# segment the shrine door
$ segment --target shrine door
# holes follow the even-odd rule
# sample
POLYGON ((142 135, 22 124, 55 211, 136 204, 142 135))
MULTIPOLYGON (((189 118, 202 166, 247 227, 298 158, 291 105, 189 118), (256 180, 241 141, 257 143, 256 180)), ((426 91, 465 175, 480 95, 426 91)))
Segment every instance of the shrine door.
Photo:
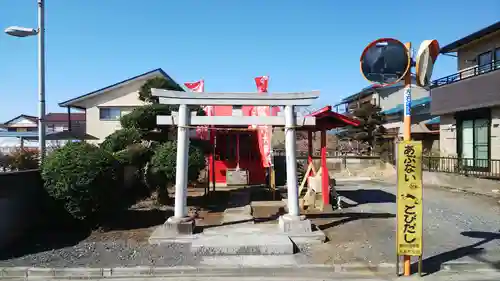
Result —
POLYGON ((226 173, 227 169, 235 169, 238 165, 240 169, 248 170, 249 180, 249 184, 265 184, 266 178, 266 170, 262 165, 261 156, 259 149, 257 137, 257 133, 252 131, 245 132, 237 131, 218 131, 216 134, 215 157, 215 179, 216 183, 226 183, 226 173))

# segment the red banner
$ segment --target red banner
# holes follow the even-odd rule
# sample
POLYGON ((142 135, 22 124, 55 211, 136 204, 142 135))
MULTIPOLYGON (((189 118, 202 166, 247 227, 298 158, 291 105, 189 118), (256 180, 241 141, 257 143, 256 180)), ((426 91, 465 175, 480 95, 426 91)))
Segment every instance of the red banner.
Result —
POLYGON ((187 82, 183 84, 191 91, 194 92, 204 92, 204 80, 199 80, 201 81, 191 82, 187 82))
POLYGON ((270 77, 266 76, 255 77, 255 81, 258 91, 258 92, 262 93, 266 93, 268 90, 268 84, 269 78, 270 77))
MULTIPOLYGON (((259 149, 261 154, 262 163, 263 167, 269 167, 271 164, 271 157, 270 153, 271 149, 271 126, 260 126, 252 125, 250 128, 257 129, 259 149)), ((254 79, 259 93, 267 93, 268 89, 269 76, 261 76, 254 79)), ((256 106, 251 109, 250 114, 252 116, 270 116, 271 112, 269 106, 256 106)))
MULTIPOLYGON (((183 84, 192 92, 196 92, 199 93, 204 92, 204 80, 198 80, 200 81, 192 82, 187 82, 183 84)), ((209 135, 208 130, 206 126, 198 126, 196 130, 196 134, 200 139, 207 140, 210 138, 209 135)), ((203 108, 207 116, 212 116, 214 115, 214 111, 213 106, 204 106, 203 108)))

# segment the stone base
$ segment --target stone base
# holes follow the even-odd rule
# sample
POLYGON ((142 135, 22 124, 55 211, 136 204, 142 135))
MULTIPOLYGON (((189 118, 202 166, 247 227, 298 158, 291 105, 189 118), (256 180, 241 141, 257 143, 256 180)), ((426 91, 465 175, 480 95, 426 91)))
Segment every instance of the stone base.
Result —
POLYGON ((188 235, 193 234, 195 224, 195 220, 189 217, 185 218, 180 218, 170 217, 164 224, 163 226, 169 231, 174 234, 181 235, 188 235))
POLYGON ((290 255, 294 254, 294 245, 287 235, 277 234, 255 233, 232 233, 234 234, 218 235, 203 235, 193 241, 191 245, 191 250, 193 254, 200 256, 227 255, 290 255))
POLYGON ((182 242, 185 240, 191 240, 195 225, 195 221, 191 218, 180 218, 170 217, 164 224, 156 228, 151 235, 149 239, 149 244, 159 244, 163 242, 182 242))
POLYGON ((288 214, 284 215, 279 217, 279 227, 282 232, 287 233, 311 233, 312 231, 312 226, 311 221, 305 218, 305 216, 292 216, 288 214))

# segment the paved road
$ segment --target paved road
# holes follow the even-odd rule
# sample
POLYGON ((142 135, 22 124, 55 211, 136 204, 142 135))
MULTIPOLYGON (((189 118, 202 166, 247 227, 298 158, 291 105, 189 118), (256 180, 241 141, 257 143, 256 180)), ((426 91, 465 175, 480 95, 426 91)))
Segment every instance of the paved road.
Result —
MULTIPOLYGON (((210 276, 204 275, 161 277, 149 277, 143 278, 139 277, 129 278, 114 278, 111 280, 120 281, 165 281, 169 280, 176 281, 232 281, 234 280, 245 281, 318 281, 322 280, 327 281, 342 281, 346 280, 351 281, 394 281, 398 280, 405 281, 450 281, 496 281, 500 280, 500 274, 490 273, 474 274, 470 273, 466 274, 437 274, 426 276, 421 278, 417 276, 405 277, 391 277, 363 275, 359 275, 336 273, 335 274, 325 275, 321 274, 316 276, 283 276, 255 275, 251 276, 243 275, 221 276, 210 276)), ((53 280, 66 281, 73 280, 75 279, 51 279, 53 280)), ((98 280, 102 281, 111 279, 89 279, 92 280, 98 280)), ((25 279, 8 279, 13 281, 25 279)), ((50 279, 44 278, 43 280, 52 280, 50 279)))
MULTIPOLYGON (((485 262, 500 269, 500 204, 493 198, 450 191, 438 187, 426 186, 424 192, 424 264, 427 270, 432 272, 436 270, 436 265, 451 261, 476 262, 485 262)), ((356 261, 377 263, 384 262, 395 263, 395 235, 396 223, 395 184, 383 183, 373 181, 343 183, 338 188, 346 207, 332 218, 321 219, 320 223, 331 240, 328 244, 315 248, 315 258, 317 262, 334 263, 343 263, 356 261)))

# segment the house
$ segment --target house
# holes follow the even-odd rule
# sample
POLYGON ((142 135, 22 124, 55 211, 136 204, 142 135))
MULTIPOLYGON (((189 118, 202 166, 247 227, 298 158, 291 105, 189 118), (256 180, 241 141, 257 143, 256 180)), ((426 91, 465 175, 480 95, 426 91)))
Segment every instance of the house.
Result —
POLYGON ((108 135, 121 128, 119 120, 121 116, 131 112, 135 108, 145 105, 146 103, 140 100, 138 93, 141 87, 147 80, 157 77, 162 77, 171 82, 171 86, 170 90, 183 91, 185 90, 178 84, 166 73, 160 68, 153 70, 88 93, 60 103, 59 106, 68 108, 68 110, 72 109, 84 110, 86 117, 86 134, 97 138, 96 142, 102 142, 108 135))
MULTIPOLYGON (((386 138, 395 141, 401 138, 403 134, 403 118, 404 108, 403 104, 405 87, 403 80, 395 84, 384 86, 375 84, 364 88, 361 91, 343 99, 339 104, 345 108, 346 112, 350 113, 357 108, 361 107, 363 104, 370 103, 377 106, 381 109, 381 113, 385 114, 385 122, 384 127, 387 131, 386 138)), ((439 146, 439 131, 436 124, 439 120, 434 118, 430 112, 430 91, 416 85, 415 77, 413 75, 412 80, 412 139, 423 141, 425 150, 437 150, 439 146)))
POLYGON ((455 53, 457 60, 457 72, 442 78, 433 81, 431 88, 432 101, 431 106, 431 113, 440 117, 440 150, 441 156, 452 156, 471 159, 463 161, 468 167, 475 168, 479 170, 490 169, 489 159, 500 159, 500 21, 448 44, 440 49, 440 54, 446 54, 455 53))
MULTIPOLYGON (((85 131, 85 114, 81 113, 73 113, 69 116, 65 113, 48 113, 45 117, 46 132, 59 132, 67 130, 71 127, 77 130, 85 131)), ((24 114, 22 114, 10 120, 9 120, 2 124, 0 126, 9 132, 38 132, 38 117, 24 114)))
MULTIPOLYGON (((19 146, 30 147, 34 147, 38 146, 38 117, 24 114, 22 114, 11 119, 0 125, 1 130, 0 133, 0 152, 8 152, 19 146)), ((45 121, 47 136, 52 136, 47 138, 47 146, 57 146, 61 144, 61 140, 65 140, 69 139, 59 133, 67 131, 72 127, 74 134, 83 134, 85 131, 86 118, 84 113, 72 113, 69 115, 66 113, 48 113, 45 117, 45 121)))

